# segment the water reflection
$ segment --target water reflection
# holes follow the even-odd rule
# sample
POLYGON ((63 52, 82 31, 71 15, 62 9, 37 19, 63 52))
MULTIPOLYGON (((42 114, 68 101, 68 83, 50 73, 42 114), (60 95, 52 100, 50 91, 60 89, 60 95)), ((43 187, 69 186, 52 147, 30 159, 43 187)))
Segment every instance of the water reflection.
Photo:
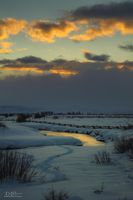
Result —
POLYGON ((84 146, 97 146, 104 145, 104 143, 96 140, 96 139, 88 135, 76 133, 71 133, 61 132, 45 131, 41 131, 41 134, 48 136, 55 136, 59 137, 57 136, 66 137, 70 137, 78 139, 82 142, 84 146))

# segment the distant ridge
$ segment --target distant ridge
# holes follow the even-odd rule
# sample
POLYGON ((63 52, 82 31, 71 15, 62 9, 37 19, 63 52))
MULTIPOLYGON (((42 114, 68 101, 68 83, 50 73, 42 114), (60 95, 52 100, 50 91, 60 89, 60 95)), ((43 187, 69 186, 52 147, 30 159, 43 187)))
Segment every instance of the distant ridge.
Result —
POLYGON ((0 113, 28 113, 37 112, 41 111, 41 108, 30 107, 22 106, 14 106, 6 105, 8 106, 4 105, 2 106, 0 106, 0 113))
POLYGON ((88 109, 81 107, 81 109, 79 105, 78 109, 76 105, 75 107, 73 106, 71 107, 67 106, 64 108, 63 106, 57 107, 59 106, 51 106, 51 107, 46 105, 42 106, 30 106, 12 105, 0 105, 0 114, 13 113, 27 113, 42 112, 46 112, 50 111, 56 113, 63 113, 76 112, 80 112, 84 114, 95 115, 118 115, 133 115, 133 113, 130 109, 130 111, 125 111, 123 108, 123 111, 118 111, 115 109, 110 109, 116 111, 112 111, 105 109, 101 107, 101 109, 97 109, 90 106, 88 106, 88 109))

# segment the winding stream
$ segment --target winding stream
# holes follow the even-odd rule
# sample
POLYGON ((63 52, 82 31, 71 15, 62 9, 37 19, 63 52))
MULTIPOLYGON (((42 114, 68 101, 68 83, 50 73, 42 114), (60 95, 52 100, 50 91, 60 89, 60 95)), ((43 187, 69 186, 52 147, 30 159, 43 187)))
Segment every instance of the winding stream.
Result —
POLYGON ((49 131, 41 131, 41 135, 42 134, 46 136, 51 136, 49 137, 54 136, 60 137, 58 136, 63 137, 70 137, 75 138, 79 140, 83 143, 83 146, 97 146, 104 145, 104 143, 96 140, 94 137, 84 134, 74 133, 59 132, 49 131))

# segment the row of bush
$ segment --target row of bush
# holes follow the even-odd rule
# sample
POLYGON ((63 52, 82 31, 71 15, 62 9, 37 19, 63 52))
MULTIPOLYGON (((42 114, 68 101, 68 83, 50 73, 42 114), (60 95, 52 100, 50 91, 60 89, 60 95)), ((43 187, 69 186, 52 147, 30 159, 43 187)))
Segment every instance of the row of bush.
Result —
POLYGON ((0 128, 6 128, 6 125, 4 123, 0 122, 0 128))

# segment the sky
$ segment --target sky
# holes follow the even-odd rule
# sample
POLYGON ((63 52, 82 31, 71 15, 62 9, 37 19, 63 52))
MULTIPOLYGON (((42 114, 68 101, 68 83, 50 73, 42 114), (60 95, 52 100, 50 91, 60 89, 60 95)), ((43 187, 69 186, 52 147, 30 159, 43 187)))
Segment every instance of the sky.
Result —
POLYGON ((101 112, 133 112, 133 20, 133 1, 117 0, 113 1, 107 0, 52 0, 29 0, 25 1, 17 0, 1 0, 0 3, 0 106, 4 105, 41 107, 47 110, 68 111, 101 112))

